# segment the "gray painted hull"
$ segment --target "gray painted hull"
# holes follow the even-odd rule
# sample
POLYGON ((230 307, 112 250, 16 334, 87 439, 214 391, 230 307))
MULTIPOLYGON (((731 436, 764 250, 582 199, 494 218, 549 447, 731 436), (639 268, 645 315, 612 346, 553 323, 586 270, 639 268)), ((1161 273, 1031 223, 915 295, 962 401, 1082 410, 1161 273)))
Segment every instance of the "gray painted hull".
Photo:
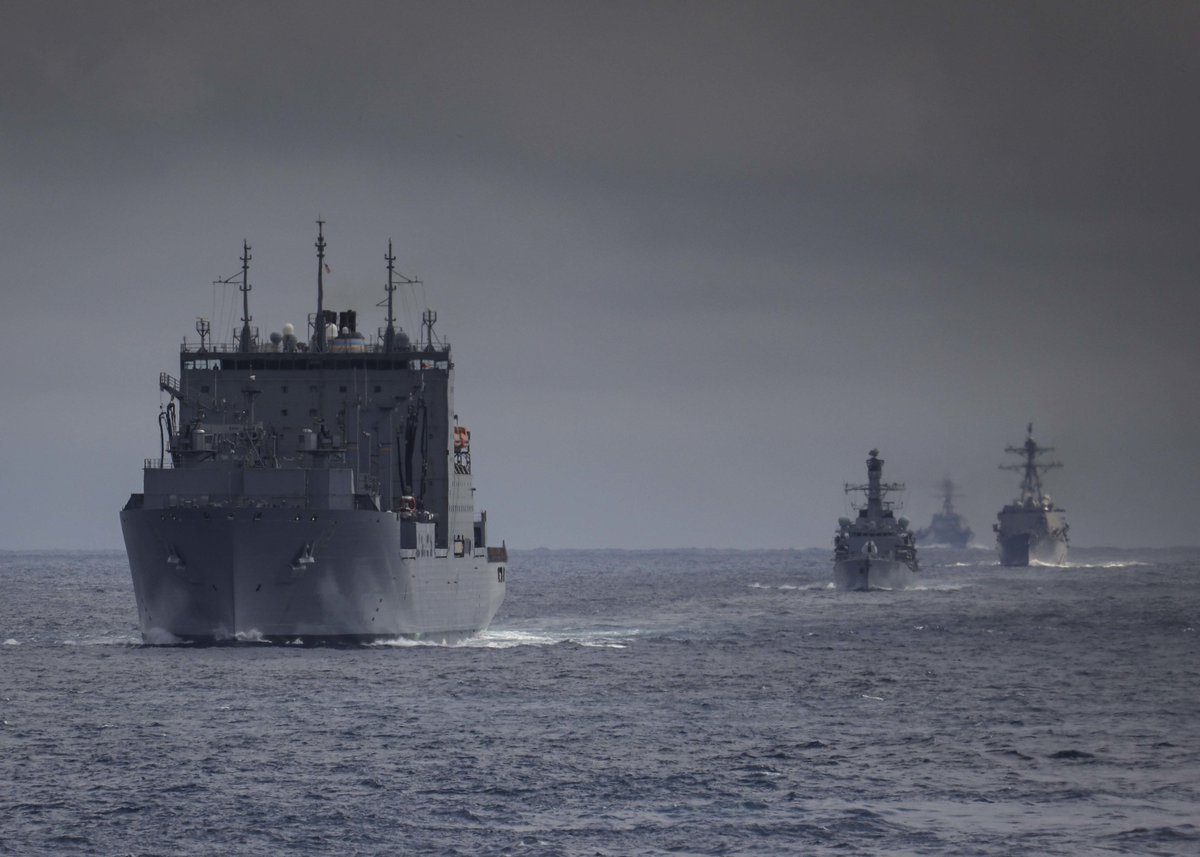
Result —
POLYGON ((939 520, 940 516, 935 516, 929 528, 918 530, 915 534, 915 540, 923 546, 947 546, 961 549, 967 547, 973 534, 970 528, 960 522, 939 520))
POLYGON ((1049 565, 1062 565, 1066 563, 1068 554, 1068 543, 1065 539, 1049 535, 1041 535, 1034 533, 1018 533, 998 536, 997 541, 1001 566, 1027 566, 1033 563, 1049 565))
POLYGON ((835 561, 834 580, 836 589, 844 591, 891 590, 903 589, 911 585, 914 575, 912 568, 906 563, 891 559, 877 557, 873 558, 858 557, 835 561))
POLYGON ((402 637, 452 641, 485 630, 505 597, 504 563, 489 563, 483 548, 473 556, 416 556, 417 551, 401 551, 401 524, 393 513, 357 510, 303 511, 292 509, 227 509, 211 508, 124 509, 121 522, 130 564, 143 637, 147 642, 218 642, 244 640, 365 641, 402 637), (311 546, 311 559, 304 556, 306 544, 311 546))

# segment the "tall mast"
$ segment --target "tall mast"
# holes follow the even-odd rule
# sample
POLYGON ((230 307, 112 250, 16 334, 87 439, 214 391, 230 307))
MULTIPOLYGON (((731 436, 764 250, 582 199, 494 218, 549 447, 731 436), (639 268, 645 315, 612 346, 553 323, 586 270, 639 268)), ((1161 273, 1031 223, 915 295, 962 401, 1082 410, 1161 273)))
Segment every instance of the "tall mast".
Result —
POLYGON ((1023 445, 1019 447, 1010 445, 1005 448, 1005 452, 1023 456, 1025 460, 1022 464, 1000 465, 1000 469, 1022 472, 1022 477, 1020 503, 1024 505, 1042 505, 1044 501, 1040 476, 1044 472, 1051 469, 1062 467, 1061 461, 1037 462, 1038 456, 1053 451, 1054 447, 1039 447, 1032 437, 1032 422, 1027 425, 1027 436, 1023 445))
POLYGON ((250 325, 251 318, 248 307, 248 293, 251 289, 248 279, 248 268, 251 257, 249 253, 250 249, 248 242, 244 239, 243 246, 242 267, 242 281, 239 288, 243 295, 243 324, 240 336, 239 350, 243 353, 251 352, 252 341, 250 325))
POLYGON ((902 491, 905 486, 901 483, 883 483, 881 478, 883 459, 878 458, 878 449, 871 449, 867 461, 868 481, 866 485, 857 485, 845 484, 846 493, 853 491, 864 491, 867 495, 867 512, 868 518, 879 519, 890 505, 885 503, 883 499, 886 494, 892 491, 902 491))
POLYGON ((954 484, 948 477, 941 482, 940 486, 942 490, 943 502, 942 513, 946 515, 950 515, 954 513, 952 502, 952 498, 957 495, 954 484))
POLYGON ((318 301, 317 316, 315 324, 315 350, 324 352, 326 343, 326 336, 324 316, 323 281, 325 250, 326 245, 323 236, 323 225, 324 221, 319 219, 317 223, 319 228, 318 240, 316 244, 318 264, 318 301))
POLYGON ((384 348, 385 352, 393 351, 395 335, 395 321, 393 307, 393 294, 396 289, 394 278, 394 265, 395 259, 392 242, 389 238, 388 251, 386 256, 388 276, 385 288, 387 293, 387 324, 384 339, 384 348))

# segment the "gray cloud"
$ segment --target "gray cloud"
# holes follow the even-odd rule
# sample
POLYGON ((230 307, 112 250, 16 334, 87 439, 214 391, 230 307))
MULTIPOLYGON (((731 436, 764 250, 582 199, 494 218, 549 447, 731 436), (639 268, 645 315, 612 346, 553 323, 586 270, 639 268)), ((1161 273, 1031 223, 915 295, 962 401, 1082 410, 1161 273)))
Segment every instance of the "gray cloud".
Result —
POLYGON ((481 3, 443 4, 20 3, 0 36, 0 170, 8 319, 0 384, 7 399, 0 480, 24 488, 2 499, 5 545, 117 545, 116 511, 157 446, 155 372, 167 368, 195 315, 237 316, 211 281, 234 270, 242 237, 254 244, 254 316, 265 329, 305 318, 312 304, 312 220, 327 218, 336 298, 366 311, 378 297, 386 239, 395 237, 403 268, 421 276, 459 355, 459 409, 476 430, 479 494, 510 543, 533 545, 823 545, 868 447, 881 446, 892 474, 910 482, 909 514, 919 520, 936 507, 930 486, 947 472, 963 485, 973 526, 981 534, 1016 486, 994 468, 1030 418, 1068 464, 1052 481, 1083 544, 1196 541, 1189 526, 1200 459, 1190 435, 1196 420, 1198 221, 1197 6, 1187 3, 481 3))

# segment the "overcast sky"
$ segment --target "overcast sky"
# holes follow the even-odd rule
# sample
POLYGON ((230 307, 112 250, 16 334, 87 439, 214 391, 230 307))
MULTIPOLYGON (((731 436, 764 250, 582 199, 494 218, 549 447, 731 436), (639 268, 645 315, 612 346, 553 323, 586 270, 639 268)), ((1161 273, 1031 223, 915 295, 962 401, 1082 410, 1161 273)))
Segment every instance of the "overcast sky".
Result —
POLYGON ((1196 439, 1200 361, 1200 4, 1192 2, 589 2, 585 3, 7 2, 0 44, 0 246, 4 256, 0 432, 0 549, 121 547, 118 510, 140 485, 142 459, 158 455, 159 371, 176 371, 179 341, 206 315, 223 337, 238 321, 234 292, 211 285, 238 269, 243 238, 253 245, 251 312, 264 334, 315 310, 314 220, 327 220, 327 305, 358 309, 367 329, 378 327, 387 240, 394 239, 399 269, 424 281, 424 296, 456 351, 458 414, 472 430, 477 501, 488 508, 492 534, 516 547, 827 547, 846 504, 842 483, 864 480, 866 451, 880 448, 887 478, 907 482, 905 513, 922 525, 939 505, 933 485, 950 475, 979 542, 990 545, 995 512, 1017 493, 1018 476, 997 469, 1029 423, 1065 464, 1046 485, 1067 512, 1075 545, 1146 546, 1200 543, 1200 456, 1196 439))

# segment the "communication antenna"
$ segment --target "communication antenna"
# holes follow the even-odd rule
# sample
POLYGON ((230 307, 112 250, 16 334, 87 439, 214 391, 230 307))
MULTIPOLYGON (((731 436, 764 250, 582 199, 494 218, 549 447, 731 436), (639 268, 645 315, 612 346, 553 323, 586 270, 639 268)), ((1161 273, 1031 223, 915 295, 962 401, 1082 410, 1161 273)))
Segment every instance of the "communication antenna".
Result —
POLYGON ((437 312, 431 309, 426 309, 423 314, 422 319, 423 327, 425 331, 425 344, 430 347, 434 344, 434 334, 433 329, 437 319, 437 312))
POLYGON ((389 239, 388 252, 384 259, 388 262, 388 277, 385 286, 387 298, 376 306, 387 306, 387 323, 384 333, 384 350, 388 352, 395 350, 396 336, 397 332, 395 323, 394 302, 394 293, 400 285, 413 286, 423 284, 419 278, 412 278, 396 272, 394 266, 393 243, 389 239))
POLYGON ((195 325, 195 329, 200 337, 200 345, 199 350, 203 351, 207 350, 206 345, 206 341, 210 333, 211 327, 208 318, 197 317, 195 325))
MULTIPOLYGON (((250 257, 250 245, 244 239, 243 244, 242 266, 240 273, 240 282, 237 286, 243 295, 243 314, 241 331, 237 333, 238 350, 242 352, 248 352, 252 350, 253 338, 250 326, 251 317, 248 306, 248 293, 252 288, 248 280, 248 272, 250 257)), ((235 273, 225 278, 213 281, 213 285, 229 285, 235 283, 239 278, 239 274, 235 273)), ((196 323, 198 332, 200 321, 196 323)), ((207 330, 208 321, 204 321, 207 330)))

